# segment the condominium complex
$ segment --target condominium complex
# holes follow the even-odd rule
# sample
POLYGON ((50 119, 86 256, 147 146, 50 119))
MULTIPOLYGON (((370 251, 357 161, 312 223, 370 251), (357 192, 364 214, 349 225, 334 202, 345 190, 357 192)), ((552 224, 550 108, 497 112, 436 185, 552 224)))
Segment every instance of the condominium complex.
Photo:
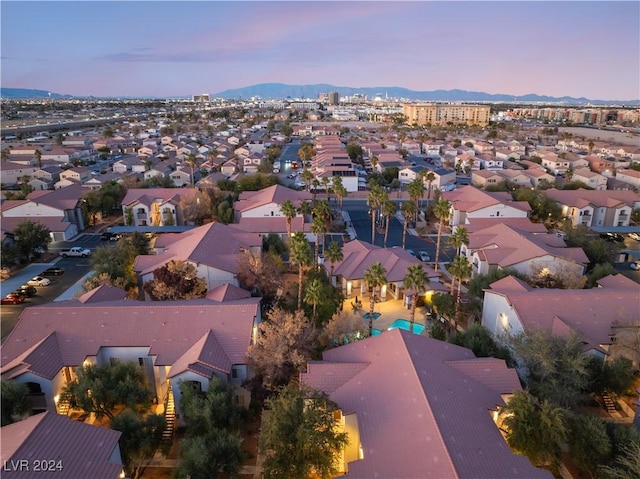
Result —
POLYGON ((455 105, 435 104, 426 103, 420 104, 411 104, 405 103, 403 106, 403 113, 407 118, 408 125, 438 125, 450 123, 458 124, 479 125, 488 125, 490 114, 490 107, 478 105, 465 105, 459 104, 455 105))

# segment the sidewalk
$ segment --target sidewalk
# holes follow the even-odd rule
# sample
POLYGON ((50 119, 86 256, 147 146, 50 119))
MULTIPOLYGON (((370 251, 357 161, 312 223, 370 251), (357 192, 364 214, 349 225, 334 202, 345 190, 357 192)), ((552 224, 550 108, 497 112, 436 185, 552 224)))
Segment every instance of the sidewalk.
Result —
POLYGON ((349 240, 354 240, 357 236, 356 232, 352 225, 349 213, 348 212, 343 210, 342 215, 344 222, 346 226, 346 232, 349 236, 349 240))

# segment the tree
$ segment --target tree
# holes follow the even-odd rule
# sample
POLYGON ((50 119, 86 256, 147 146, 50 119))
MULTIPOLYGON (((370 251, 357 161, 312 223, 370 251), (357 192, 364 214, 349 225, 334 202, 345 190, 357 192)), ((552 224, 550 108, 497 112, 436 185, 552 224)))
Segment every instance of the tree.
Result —
POLYGON ((296 232, 291 237, 289 246, 290 250, 290 263, 298 265, 298 310, 302 310, 302 302, 303 298, 302 293, 302 282, 304 270, 306 268, 311 264, 311 251, 309 243, 304 234, 300 232, 296 232))
MULTIPOLYGON (((427 276, 421 264, 417 263, 408 267, 406 274, 403 280, 403 287, 407 290, 412 290, 413 292, 412 297, 410 319, 410 331, 413 332, 413 328, 415 317, 415 313, 419 296, 424 290, 429 281, 427 276)), ((408 294, 406 290, 404 294, 408 294)))
POLYGON ((340 211, 342 212, 343 202, 344 198, 348 197, 348 191, 343 185, 341 177, 335 175, 332 180, 333 184, 333 189, 337 199, 340 211))
POLYGON ((141 477, 144 467, 161 448, 163 441, 163 433, 166 427, 164 415, 152 414, 142 417, 130 410, 125 410, 117 416, 111 419, 111 428, 122 433, 119 440, 119 444, 124 466, 127 476, 136 479, 141 477))
POLYGON ((42 152, 38 149, 36 149, 34 154, 36 161, 37 164, 39 168, 42 168, 42 152))
POLYGON ((386 248, 387 242, 388 237, 389 225, 391 221, 391 217, 396 213, 397 209, 397 205, 393 200, 387 199, 382 205, 382 212, 386 219, 385 224, 385 232, 383 244, 383 247, 386 248))
POLYGON ((589 472, 592 477, 595 477, 598 467, 606 462, 610 455, 612 449, 611 442, 607 433, 605 422, 601 419, 595 416, 583 416, 576 418, 574 426, 569 437, 570 450, 571 456, 580 469, 589 472))
POLYGON ((341 311, 333 315, 319 336, 319 342, 325 348, 329 348, 347 344, 365 338, 368 334, 367 329, 364 325, 362 319, 356 315, 350 314, 345 311, 341 311))
POLYGON ((448 240, 449 244, 451 244, 456 250, 456 254, 460 254, 460 250, 461 246, 468 244, 468 233, 466 227, 458 226, 455 230, 450 236, 448 240))
POLYGON ((282 272, 284 268, 283 262, 281 256, 276 253, 268 252, 258 252, 244 251, 238 257, 238 271, 237 275, 239 283, 250 290, 254 288, 267 304, 277 297, 278 290, 283 286, 282 272))
POLYGON ((181 196, 180 207, 182 214, 183 220, 185 224, 194 224, 199 226, 212 221, 213 219, 213 207, 212 196, 205 191, 196 188, 194 197, 181 196))
POLYGON ((442 233, 445 223, 449 218, 451 205, 448 200, 440 198, 435 204, 433 210, 434 216, 439 220, 437 240, 434 269, 437 270, 439 261, 442 233))
POLYGON ((1 426, 5 426, 14 422, 14 417, 22 417, 30 411, 30 394, 27 385, 4 379, 0 381, 0 391, 2 399, 0 403, 1 409, 1 426))
POLYGON ((540 330, 536 330, 525 334, 510 337, 510 342, 518 361, 522 367, 523 380, 527 385, 530 392, 540 400, 547 400, 562 407, 575 407, 583 397, 589 381, 588 356, 582 352, 582 340, 575 334, 571 334, 565 338, 540 330))
POLYGON ((483 326, 479 324, 473 324, 464 331, 454 333, 448 341, 452 343, 472 350, 475 356, 480 357, 493 357, 510 361, 510 354, 508 348, 498 345, 489 331, 483 326))
POLYGON ((456 308, 455 313, 457 317, 460 310, 462 282, 471 276, 471 266, 466 257, 462 256, 456 256, 450 265, 449 270, 452 275, 452 286, 454 285, 457 279, 458 283, 456 299, 456 308))
POLYGON ((535 466, 549 466, 553 471, 557 471, 560 467, 562 448, 569 436, 568 420, 570 415, 569 411, 546 400, 540 401, 532 395, 525 391, 518 391, 512 397, 503 411, 503 425, 506 430, 506 436, 509 446, 517 452, 527 456, 535 466))
POLYGON ((338 242, 332 241, 329 245, 325 252, 325 256, 331 263, 329 276, 332 277, 335 265, 335 263, 342 261, 344 257, 343 254, 341 245, 338 242))
POLYGON ((237 477, 242 467, 244 456, 242 449, 242 438, 225 430, 219 430, 205 436, 196 436, 183 439, 180 444, 180 461, 174 477, 181 479, 224 479, 230 477, 237 477))
POLYGON ((263 474, 266 479, 296 479, 314 477, 325 479, 335 476, 338 472, 336 466, 339 455, 349 442, 346 432, 339 432, 333 414, 338 408, 324 393, 305 388, 300 388, 296 385, 291 385, 281 389, 276 397, 267 400, 266 406, 270 413, 262 425, 260 436, 260 452, 265 455, 263 474))
POLYGON ((455 301, 452 295, 444 293, 437 293, 432 296, 432 304, 433 308, 437 315, 443 318, 448 319, 453 318, 455 311, 455 301))
POLYGON ((406 234, 408 227, 409 222, 412 220, 416 213, 416 208, 414 203, 410 201, 407 201, 402 204, 401 210, 403 215, 403 225, 402 246, 404 250, 406 243, 406 234))
POLYGON ((132 362, 117 362, 112 365, 97 366, 92 364, 81 367, 78 372, 78 377, 66 385, 61 395, 62 399, 69 401, 71 407, 81 409, 87 413, 93 413, 99 418, 105 416, 113 420, 115 407, 121 405, 135 411, 144 411, 148 409, 151 403, 152 394, 146 387, 144 374, 137 364, 132 362))
POLYGON ((17 250, 26 261, 30 262, 37 250, 42 249, 46 250, 51 240, 51 231, 45 226, 37 221, 25 220, 19 223, 13 230, 13 234, 17 250))
POLYGON ((431 195, 432 187, 432 183, 435 181, 436 177, 433 171, 429 171, 425 176, 424 178, 428 185, 427 188, 427 203, 430 204, 431 195))
POLYGON ((384 190, 380 186, 375 183, 371 183, 370 190, 367 196, 367 205, 371 208, 370 213, 372 225, 371 244, 375 244, 375 230, 377 215, 377 209, 382 203, 382 197, 384 190))
POLYGON ((305 302, 313 306, 313 319, 315 323, 317 320, 317 305, 322 301, 323 297, 323 291, 322 284, 319 279, 315 278, 307 286, 304 298, 305 302))
MULTIPOLYGON (((416 214, 420 210, 418 201, 424 193, 424 185, 422 177, 418 176, 408 184, 407 189, 410 199, 415 205, 416 214)), ((416 219, 414 215, 414 221, 416 219)))
POLYGON ((180 406, 186 425, 186 433, 190 436, 206 435, 213 432, 238 426, 242 420, 242 412, 239 405, 234 402, 233 390, 231 385, 213 376, 206 391, 201 391, 193 387, 192 383, 182 381, 179 385, 181 397, 180 406))
POLYGON ((143 252, 139 252, 131 241, 118 240, 115 247, 107 246, 101 246, 97 248, 91 257, 90 263, 95 273, 93 277, 105 274, 115 283, 122 281, 125 287, 130 288, 137 284, 133 264, 136 256, 140 254, 146 254, 143 252))
POLYGON ((207 292, 207 283, 205 279, 197 276, 197 270, 194 265, 189 262, 180 260, 173 260, 153 271, 153 279, 142 285, 144 289, 154 301, 160 301, 183 300, 204 297, 207 292))
POLYGON ((305 367, 313 352, 315 339, 317 334, 313 323, 299 310, 294 313, 289 313, 279 308, 275 308, 267 315, 268 319, 260 324, 260 334, 255 344, 251 345, 248 350, 249 364, 261 379, 265 388, 270 390, 286 384, 297 375, 300 369, 305 367))
POLYGON ((299 149, 298 154, 305 168, 308 162, 312 159, 315 154, 315 151, 311 143, 306 143, 299 149))
POLYGON ((346 145, 346 151, 350 159, 354 162, 360 158, 361 158, 363 154, 363 150, 361 146, 357 144, 353 143, 350 143, 346 145))
POLYGON ((376 293, 376 289, 381 287, 387 283, 386 277, 387 271, 381 264, 380 262, 376 262, 364 271, 364 281, 366 284, 369 291, 370 306, 369 319, 369 334, 371 337, 373 330, 373 324, 374 306, 377 299, 376 293))
POLYGON ((635 380, 633 365, 631 360, 624 357, 617 357, 613 359, 605 361, 598 357, 590 356, 588 365, 590 376, 590 389, 593 393, 598 394, 608 393, 617 396, 621 396, 627 392, 633 385, 635 380))
POLYGON ((314 249, 314 264, 317 264, 319 253, 319 246, 323 239, 327 231, 327 225, 325 219, 317 215, 313 217, 310 229, 315 236, 314 249))
POLYGON ((600 470, 606 479, 631 479, 640 477, 640 443, 631 443, 624 446, 624 450, 622 454, 617 457, 612 465, 603 466, 600 470))

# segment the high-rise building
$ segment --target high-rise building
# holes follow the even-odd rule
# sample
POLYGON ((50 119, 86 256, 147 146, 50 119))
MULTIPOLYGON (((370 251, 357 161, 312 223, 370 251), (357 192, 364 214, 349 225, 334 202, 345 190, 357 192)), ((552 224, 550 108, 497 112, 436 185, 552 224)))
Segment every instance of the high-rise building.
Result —
POLYGON ((420 126, 431 124, 432 125, 444 125, 450 123, 456 124, 479 125, 483 126, 489 124, 490 114, 490 107, 481 105, 451 104, 435 104, 425 103, 411 104, 407 103, 403 105, 403 113, 407 118, 407 124, 411 125, 416 124, 420 126))
POLYGON ((205 93, 198 95, 193 95, 192 97, 192 101, 196 103, 210 103, 211 100, 210 95, 211 94, 205 93))
POLYGON ((338 105, 340 100, 340 97, 338 92, 330 92, 328 95, 328 104, 331 105, 338 105))

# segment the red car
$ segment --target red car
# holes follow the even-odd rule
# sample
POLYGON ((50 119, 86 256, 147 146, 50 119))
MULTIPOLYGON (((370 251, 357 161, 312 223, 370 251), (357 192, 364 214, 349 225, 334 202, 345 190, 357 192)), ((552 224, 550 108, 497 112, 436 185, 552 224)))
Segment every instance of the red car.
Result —
POLYGON ((1 299, 1 304, 5 305, 6 304, 19 304, 24 302, 24 298, 18 295, 13 293, 8 293, 7 296, 1 299))

